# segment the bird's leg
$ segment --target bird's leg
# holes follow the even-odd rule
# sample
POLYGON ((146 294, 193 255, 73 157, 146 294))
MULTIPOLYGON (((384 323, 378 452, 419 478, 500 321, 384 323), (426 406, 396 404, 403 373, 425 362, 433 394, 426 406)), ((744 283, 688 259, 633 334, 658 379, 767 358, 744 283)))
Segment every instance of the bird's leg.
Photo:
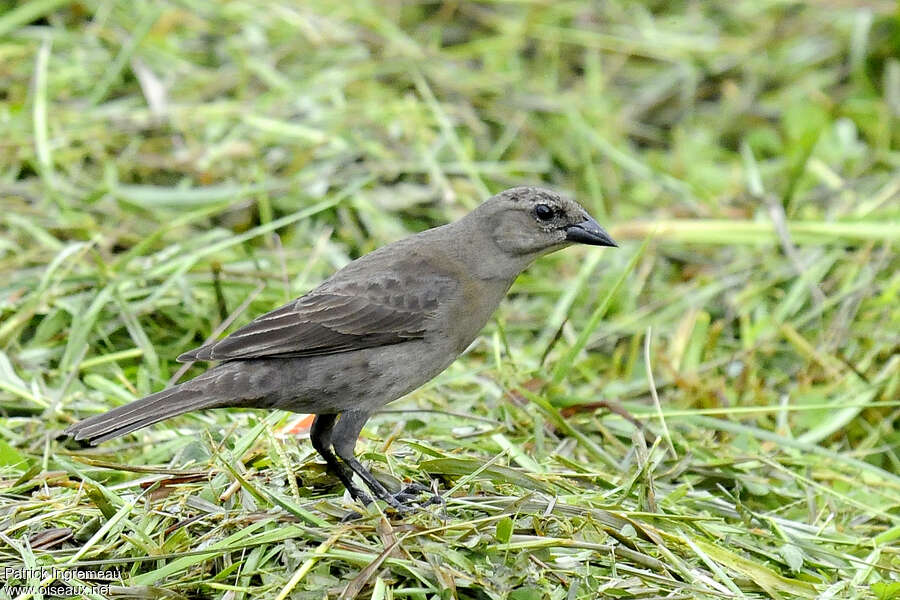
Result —
MULTIPOLYGON (((364 424, 372 414, 364 411, 346 411, 340 415, 332 436, 332 442, 336 455, 359 476, 360 476, 375 496, 394 508, 400 510, 405 508, 404 504, 416 498, 420 491, 428 489, 418 484, 409 485, 396 494, 391 493, 355 456, 354 451, 356 442, 364 424)), ((434 502, 433 498, 424 505, 434 502)))
POLYGON ((356 443, 363 426, 368 419, 371 413, 362 411, 346 411, 341 413, 332 435, 332 444, 335 451, 340 460, 362 479, 377 498, 383 500, 395 508, 401 508, 401 504, 382 483, 375 478, 368 469, 357 460, 354 453, 356 443))
POLYGON ((351 470, 335 456, 331 449, 333 432, 337 415, 333 414, 321 414, 316 416, 310 430, 310 438, 313 448, 326 460, 327 470, 339 478, 353 498, 367 505, 372 499, 353 483, 351 470))

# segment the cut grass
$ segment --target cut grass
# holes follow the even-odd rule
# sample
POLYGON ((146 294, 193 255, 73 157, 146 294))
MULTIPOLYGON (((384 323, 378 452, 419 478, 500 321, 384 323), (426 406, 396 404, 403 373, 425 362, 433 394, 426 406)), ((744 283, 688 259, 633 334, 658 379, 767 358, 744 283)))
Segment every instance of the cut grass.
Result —
POLYGON ((0 566, 118 569, 110 594, 128 597, 501 599, 686 598, 900 598, 900 260, 899 16, 893 3, 787 5, 746 1, 660 4, 564 2, 401 3, 161 2, 114 3, 37 0, 7 7, 0 17, 0 224, 0 566), (453 220, 504 186, 541 182, 568 191, 585 203, 622 245, 621 250, 569 249, 541 260, 519 279, 494 322, 449 371, 371 420, 357 449, 388 483, 435 478, 447 503, 399 520, 349 502, 305 440, 284 434, 286 415, 222 410, 184 416, 90 450, 54 438, 72 422, 160 389, 178 372, 174 358, 235 318, 233 327, 308 290, 354 257, 416 230, 453 220))

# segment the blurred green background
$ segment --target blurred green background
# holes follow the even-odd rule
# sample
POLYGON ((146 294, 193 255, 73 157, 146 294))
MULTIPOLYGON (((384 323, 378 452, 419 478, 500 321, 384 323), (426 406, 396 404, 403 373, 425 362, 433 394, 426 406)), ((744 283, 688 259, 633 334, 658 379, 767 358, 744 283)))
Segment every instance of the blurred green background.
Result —
POLYGON ((900 598, 900 401, 900 259, 900 10, 895 2, 619 2, 543 1, 430 2, 94 1, 34 0, 0 5, 0 562, 50 565, 91 560, 122 568, 127 594, 238 597, 509 598, 900 598), (283 434, 283 415, 220 411, 180 418, 90 451, 52 440, 67 424, 162 388, 178 370, 173 358, 234 319, 235 325, 304 293, 351 259, 402 236, 455 219, 506 186, 538 183, 560 189, 581 201, 621 243, 621 250, 569 249, 541 260, 522 276, 478 342, 446 373, 369 424, 358 449, 388 479, 437 477, 453 494, 444 513, 427 511, 392 529, 374 507, 353 524, 339 522, 346 504, 303 440, 283 434))

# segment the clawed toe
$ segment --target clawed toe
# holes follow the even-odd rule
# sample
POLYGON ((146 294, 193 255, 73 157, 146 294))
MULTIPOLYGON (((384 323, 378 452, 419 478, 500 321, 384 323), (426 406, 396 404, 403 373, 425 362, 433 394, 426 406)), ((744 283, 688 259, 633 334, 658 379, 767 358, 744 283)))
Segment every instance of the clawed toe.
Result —
POLYGON ((391 493, 384 489, 379 493, 373 489, 378 499, 382 500, 395 511, 402 514, 409 514, 414 512, 419 509, 438 503, 443 503, 443 498, 439 495, 435 494, 430 488, 418 483, 414 482, 395 493, 391 493))
POLYGON ((349 523, 357 520, 362 518, 362 514, 358 512, 354 511, 350 511, 341 518, 339 522, 343 524, 344 523, 349 523))
POLYGON ((405 487, 399 492, 393 495, 393 498, 404 506, 416 505, 423 508, 434 504, 441 504, 445 501, 441 496, 437 494, 429 487, 417 482, 412 482, 405 487), (427 494, 428 498, 422 498, 427 494))
POLYGON ((430 487, 415 481, 413 481, 405 486, 400 493, 414 494, 425 493, 433 492, 432 488, 430 487))
MULTIPOLYGON (((405 516, 432 505, 439 504, 443 505, 445 501, 441 495, 437 494, 431 488, 416 482, 407 485, 398 492, 391 494, 384 489, 384 493, 376 493, 377 498, 384 501, 390 508, 392 512, 405 516)), ((373 500, 370 496, 358 489, 354 489, 353 498, 367 507, 373 500)), ((364 513, 352 511, 340 518, 342 523, 351 522, 364 517, 364 513)))

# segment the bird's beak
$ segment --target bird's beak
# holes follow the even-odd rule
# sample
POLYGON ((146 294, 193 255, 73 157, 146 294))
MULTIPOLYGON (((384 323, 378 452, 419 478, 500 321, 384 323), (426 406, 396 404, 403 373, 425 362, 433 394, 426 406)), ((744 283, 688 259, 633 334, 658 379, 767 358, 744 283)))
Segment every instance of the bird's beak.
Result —
POLYGON ((592 217, 587 216, 586 220, 574 225, 567 226, 565 229, 566 233, 566 239, 573 242, 591 245, 614 247, 619 247, 616 243, 604 229, 592 217))

